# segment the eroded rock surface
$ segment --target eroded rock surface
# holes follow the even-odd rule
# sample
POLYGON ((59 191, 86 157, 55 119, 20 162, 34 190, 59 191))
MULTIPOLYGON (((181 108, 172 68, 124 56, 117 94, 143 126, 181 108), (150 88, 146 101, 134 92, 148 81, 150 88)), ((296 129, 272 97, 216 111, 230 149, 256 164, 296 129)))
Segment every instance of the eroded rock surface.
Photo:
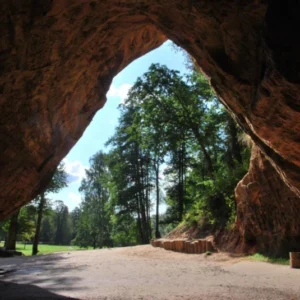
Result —
POLYGON ((286 254, 290 251, 300 251, 300 224, 299 220, 300 212, 300 199, 287 187, 266 157, 258 148, 254 146, 252 152, 249 171, 239 183, 235 191, 237 206, 237 220, 236 225, 240 238, 237 245, 241 251, 263 252, 274 255, 286 254))
POLYGON ((105 95, 114 76, 133 60, 160 45, 168 38, 188 51, 211 80, 212 85, 228 109, 261 150, 269 157, 270 161, 285 182, 298 194, 300 189, 300 66, 299 4, 295 1, 237 0, 229 1, 223 0, 184 1, 180 0, 73 0, 16 1, 4 0, 0 2, 0 103, 1 107, 0 116, 0 219, 4 218, 29 201, 45 186, 57 165, 81 136, 97 111, 106 101, 105 95))

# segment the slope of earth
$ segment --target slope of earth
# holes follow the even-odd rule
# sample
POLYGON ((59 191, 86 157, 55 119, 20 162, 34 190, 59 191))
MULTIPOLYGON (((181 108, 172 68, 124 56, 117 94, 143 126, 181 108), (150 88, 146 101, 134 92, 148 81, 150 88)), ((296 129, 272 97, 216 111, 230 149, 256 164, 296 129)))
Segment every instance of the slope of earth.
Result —
POLYGON ((0 286, 0 294, 4 300, 33 299, 39 297, 46 299, 64 299, 64 297, 74 297, 71 299, 122 299, 126 300, 133 299, 186 299, 241 300, 258 299, 295 300, 300 299, 299 271, 285 266, 246 261, 230 257, 224 254, 215 254, 208 257, 204 255, 190 255, 171 252, 148 246, 133 247, 66 253, 60 253, 36 257, 23 257, 0 260, 0 268, 13 271, 1 277, 0 286))
MULTIPOLYGON (((264 154, 253 144, 251 152, 251 157, 249 171, 238 184, 235 191, 235 195, 237 215, 234 229, 229 231, 225 230, 214 232, 214 241, 217 246, 224 251, 243 253, 253 253, 258 252, 273 256, 279 256, 286 257, 290 251, 300 251, 300 225, 299 221, 300 209, 300 198, 292 192, 279 175, 264 154)), ((213 233, 207 230, 201 228, 196 225, 191 226, 187 225, 180 225, 165 236, 168 239, 192 239, 205 238, 213 233)))

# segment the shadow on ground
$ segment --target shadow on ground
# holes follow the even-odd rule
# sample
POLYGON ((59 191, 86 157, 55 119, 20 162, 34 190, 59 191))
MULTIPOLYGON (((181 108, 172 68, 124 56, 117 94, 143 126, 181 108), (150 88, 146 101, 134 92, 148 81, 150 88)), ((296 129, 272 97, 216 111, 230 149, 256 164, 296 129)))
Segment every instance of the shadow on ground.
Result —
POLYGON ((0 300, 24 300, 41 299, 46 300, 59 299, 63 300, 65 299, 74 300, 78 300, 78 299, 67 297, 61 296, 63 295, 58 295, 47 290, 30 284, 20 284, 1 281, 0 282, 0 300))
MULTIPOLYGON (((80 278, 75 276, 70 276, 70 271, 72 274, 72 265, 68 263, 69 256, 57 253, 55 254, 44 255, 33 257, 25 257, 3 258, 0 259, 0 267, 3 275, 0 275, 0 300, 13 299, 74 299, 55 294, 56 292, 72 290, 80 290, 79 286, 80 278)), ((76 265, 76 271, 85 267, 76 265)))

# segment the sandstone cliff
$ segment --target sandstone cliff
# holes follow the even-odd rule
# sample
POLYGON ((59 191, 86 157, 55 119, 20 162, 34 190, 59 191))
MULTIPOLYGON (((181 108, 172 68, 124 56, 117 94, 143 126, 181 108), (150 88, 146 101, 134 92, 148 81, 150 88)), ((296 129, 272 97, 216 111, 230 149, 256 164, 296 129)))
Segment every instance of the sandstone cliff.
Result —
POLYGON ((294 1, 240 0, 205 0, 201 1, 161 0, 48 0, 40 1, 34 0, 20 1, 2 0, 0 4, 0 125, 0 219, 4 218, 29 201, 45 186, 57 165, 81 136, 96 112, 106 101, 106 93, 114 76, 133 60, 160 45, 168 38, 188 51, 211 80, 212 85, 227 108, 269 160, 283 180, 299 195, 300 185, 300 66, 299 3, 294 1))
POLYGON ((300 212, 300 199, 287 187, 266 157, 258 148, 254 146, 252 152, 249 171, 239 183, 235 191, 237 206, 237 217, 236 228, 240 237, 237 247, 241 250, 246 251, 257 251, 269 254, 273 254, 277 255, 282 254, 286 255, 291 250, 300 250, 300 224, 299 220, 300 212))

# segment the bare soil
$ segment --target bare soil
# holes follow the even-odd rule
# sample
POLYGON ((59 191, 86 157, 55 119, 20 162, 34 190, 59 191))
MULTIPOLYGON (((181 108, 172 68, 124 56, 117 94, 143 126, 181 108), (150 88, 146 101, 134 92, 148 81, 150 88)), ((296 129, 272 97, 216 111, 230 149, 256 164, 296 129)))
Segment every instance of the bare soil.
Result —
POLYGON ((127 300, 131 299, 148 300, 152 299, 197 300, 215 300, 219 299, 230 300, 296 300, 300 299, 300 269, 292 269, 287 266, 277 265, 259 262, 254 262, 220 253, 209 256, 178 253, 148 246, 143 246, 98 250, 59 253, 34 257, 27 257, 5 258, 0 259, 0 269, 10 271, 0 276, 0 300, 23 299, 84 299, 127 300))

